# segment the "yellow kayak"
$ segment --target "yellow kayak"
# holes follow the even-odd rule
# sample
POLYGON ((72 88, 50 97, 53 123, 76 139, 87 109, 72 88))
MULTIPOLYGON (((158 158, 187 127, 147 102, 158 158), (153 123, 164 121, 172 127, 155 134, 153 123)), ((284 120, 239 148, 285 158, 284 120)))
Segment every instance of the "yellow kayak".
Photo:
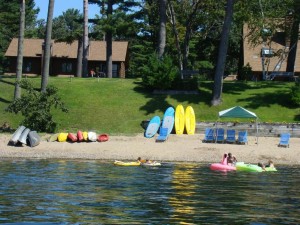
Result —
POLYGON ((59 133, 57 138, 58 142, 66 142, 67 140, 68 133, 59 133))
POLYGON ((141 163, 137 161, 131 162, 126 162, 115 160, 114 165, 121 166, 140 166, 141 164, 141 163))
POLYGON ((88 141, 88 132, 84 131, 83 134, 83 139, 84 141, 88 141))

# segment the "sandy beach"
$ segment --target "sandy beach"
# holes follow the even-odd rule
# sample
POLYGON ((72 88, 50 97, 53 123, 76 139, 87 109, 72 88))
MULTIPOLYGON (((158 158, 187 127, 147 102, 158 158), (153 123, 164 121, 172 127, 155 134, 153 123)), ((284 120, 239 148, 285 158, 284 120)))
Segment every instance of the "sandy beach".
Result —
POLYGON ((190 135, 179 135, 171 134, 166 142, 159 143, 155 142, 155 138, 147 139, 141 134, 134 136, 110 136, 108 142, 82 142, 78 143, 60 142, 47 142, 49 135, 41 136, 42 142, 37 146, 32 148, 26 145, 20 146, 8 146, 11 136, 7 134, 0 134, 0 158, 18 158, 47 159, 51 158, 56 159, 86 159, 111 161, 118 160, 136 160, 139 156, 146 159, 156 160, 162 162, 197 162, 206 163, 219 162, 223 154, 230 152, 237 157, 238 161, 249 163, 266 162, 271 158, 277 164, 281 164, 300 165, 300 138, 290 138, 290 148, 278 147, 279 137, 259 137, 257 145, 256 137, 252 136, 248 137, 249 142, 245 145, 218 143, 202 143, 204 136, 200 134, 190 135))

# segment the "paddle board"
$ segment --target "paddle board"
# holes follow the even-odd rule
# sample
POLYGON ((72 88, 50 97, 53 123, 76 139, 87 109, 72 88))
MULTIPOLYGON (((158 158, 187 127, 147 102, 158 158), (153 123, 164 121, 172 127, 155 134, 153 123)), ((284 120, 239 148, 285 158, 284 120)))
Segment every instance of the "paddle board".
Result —
POLYGON ((173 107, 170 107, 165 111, 161 127, 166 128, 168 128, 168 132, 167 135, 169 135, 172 131, 174 126, 174 122, 175 118, 174 117, 175 111, 173 107))
POLYGON ((195 129, 196 125, 195 114, 193 108, 191 106, 187 106, 186 110, 185 111, 185 123, 186 131, 188 135, 192 135, 195 134, 195 129))
POLYGON ((183 134, 185 125, 185 114, 184 107, 180 104, 176 107, 175 114, 175 130, 176 134, 183 134))
POLYGON ((147 138, 151 138, 157 133, 161 123, 161 120, 159 116, 154 116, 150 121, 148 125, 144 134, 145 137, 147 138))
POLYGON ((22 142, 21 143, 26 145, 27 143, 27 137, 30 131, 29 127, 28 129, 27 127, 22 133, 18 140, 20 141, 18 142, 22 142))

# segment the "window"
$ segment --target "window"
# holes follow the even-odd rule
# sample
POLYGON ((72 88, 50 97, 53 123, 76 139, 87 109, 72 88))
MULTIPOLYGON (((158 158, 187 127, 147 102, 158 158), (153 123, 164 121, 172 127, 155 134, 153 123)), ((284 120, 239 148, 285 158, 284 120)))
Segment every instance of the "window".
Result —
POLYGON ((23 66, 23 70, 24 72, 28 72, 32 71, 32 63, 28 61, 27 62, 25 61, 23 66))
POLYGON ((72 72, 72 63, 62 63, 62 72, 67 73, 68 73, 72 72))

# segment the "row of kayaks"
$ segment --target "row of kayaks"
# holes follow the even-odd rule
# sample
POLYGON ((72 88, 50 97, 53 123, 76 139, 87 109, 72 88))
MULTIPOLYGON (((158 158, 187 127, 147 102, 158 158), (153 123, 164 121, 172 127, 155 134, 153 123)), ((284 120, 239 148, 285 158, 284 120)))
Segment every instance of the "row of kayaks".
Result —
POLYGON ((225 171, 238 171, 255 172, 274 172, 278 170, 274 167, 265 167, 264 169, 258 165, 241 162, 237 162, 235 165, 235 166, 219 163, 213 163, 210 165, 210 169, 212 170, 225 171))
POLYGON ((33 131, 26 127, 22 125, 23 126, 19 126, 12 136, 9 142, 10 145, 14 145, 22 144, 27 145, 31 147, 34 147, 40 144, 40 137, 36 131, 33 131))
POLYGON ((78 130, 76 134, 74 133, 66 133, 64 132, 55 134, 51 136, 48 140, 48 141, 53 142, 53 141, 64 142, 88 142, 86 141, 94 142, 98 141, 99 142, 104 142, 109 140, 109 138, 108 134, 103 134, 97 135, 96 132, 90 131, 89 132, 85 131, 78 130))
POLYGON ((157 134, 161 127, 162 128, 167 128, 167 135, 169 135, 175 127, 175 133, 178 134, 183 134, 185 130, 187 134, 192 135, 195 133, 196 124, 194 108, 193 110, 192 106, 187 106, 185 110, 183 106, 184 105, 180 104, 175 109, 171 106, 167 108, 164 114, 162 119, 158 116, 157 115, 152 118, 151 119, 146 129, 145 130, 144 136, 147 138, 151 138, 156 134, 157 134))
POLYGON ((119 166, 147 166, 151 167, 156 166, 161 166, 161 163, 154 161, 155 162, 150 162, 142 163, 138 161, 135 161, 127 162, 115 160, 114 163, 114 165, 119 166))

